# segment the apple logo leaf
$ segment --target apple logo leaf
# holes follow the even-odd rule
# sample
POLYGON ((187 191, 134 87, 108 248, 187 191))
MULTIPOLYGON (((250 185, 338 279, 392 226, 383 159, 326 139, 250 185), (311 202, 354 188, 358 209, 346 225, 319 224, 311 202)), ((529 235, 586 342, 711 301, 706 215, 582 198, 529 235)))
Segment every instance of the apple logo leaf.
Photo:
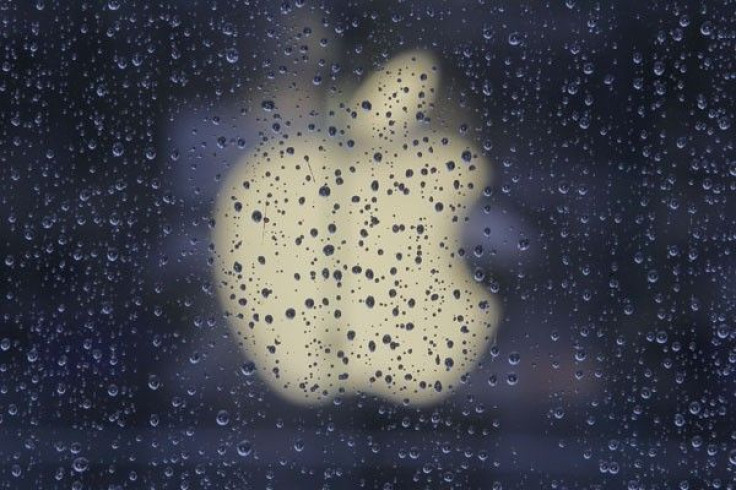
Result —
POLYGON ((218 295, 229 325, 264 381, 275 391, 294 403, 309 405, 360 392, 373 394, 395 402, 416 405, 435 403, 457 387, 463 376, 472 370, 494 336, 500 319, 500 304, 468 266, 462 253, 462 233, 472 207, 489 181, 489 163, 465 140, 432 120, 439 89, 439 71, 430 53, 414 51, 396 56, 359 86, 351 98, 318 116, 309 128, 290 127, 288 137, 268 138, 229 172, 216 201, 213 238, 218 295))

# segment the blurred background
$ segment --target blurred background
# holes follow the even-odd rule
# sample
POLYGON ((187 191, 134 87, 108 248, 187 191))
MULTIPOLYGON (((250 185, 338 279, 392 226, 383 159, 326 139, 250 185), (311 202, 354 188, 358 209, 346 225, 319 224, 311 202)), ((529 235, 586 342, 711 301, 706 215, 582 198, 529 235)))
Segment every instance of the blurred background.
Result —
POLYGON ((735 488, 736 460, 736 317, 734 100, 736 13, 732 2, 492 2, 284 1, 74 2, 0 1, 0 314, 0 488, 381 488, 680 488, 735 488), (365 396, 317 408, 296 407, 271 394, 239 351, 216 302, 211 265, 211 207, 224 175, 274 128, 262 102, 275 101, 284 120, 300 114, 297 99, 321 100, 355 85, 393 54, 417 48, 432 50, 442 62, 445 103, 461 115, 451 130, 472 139, 492 163, 494 179, 468 226, 467 250, 483 249, 472 261, 487 270, 487 283, 505 305, 497 339, 458 392, 435 407, 407 408, 365 396))

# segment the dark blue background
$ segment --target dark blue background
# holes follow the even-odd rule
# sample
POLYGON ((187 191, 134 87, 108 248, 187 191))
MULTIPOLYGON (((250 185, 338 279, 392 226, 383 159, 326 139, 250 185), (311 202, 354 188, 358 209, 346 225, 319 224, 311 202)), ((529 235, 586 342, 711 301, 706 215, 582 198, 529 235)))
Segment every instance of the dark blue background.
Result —
POLYGON ((728 2, 435 2, 173 2, 59 2, 36 0, 0 4, 0 288, 0 487, 5 488, 523 488, 731 488, 736 463, 734 262, 736 162, 733 149, 734 9, 728 2), (319 81, 319 90, 359 81, 381 58, 419 46, 440 55, 452 99, 467 112, 467 131, 493 162, 495 179, 468 232, 468 249, 482 243, 485 253, 475 262, 489 270, 489 284, 506 306, 497 341, 461 391, 435 408, 408 409, 369 398, 346 398, 340 405, 300 410, 269 394, 257 377, 243 374, 241 357, 215 302, 209 260, 211 205, 222 175, 257 142, 261 103, 282 80, 319 81), (230 415, 225 427, 216 422, 222 409, 230 415))

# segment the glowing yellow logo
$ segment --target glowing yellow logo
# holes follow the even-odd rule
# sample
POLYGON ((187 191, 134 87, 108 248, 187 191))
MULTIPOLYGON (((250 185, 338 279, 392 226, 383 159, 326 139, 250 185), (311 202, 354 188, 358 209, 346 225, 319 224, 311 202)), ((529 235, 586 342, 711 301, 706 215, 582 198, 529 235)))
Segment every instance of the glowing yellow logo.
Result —
POLYGON ((461 234, 471 208, 489 179, 489 162, 475 152, 468 141, 446 131, 431 118, 440 78, 430 54, 412 51, 395 57, 360 86, 351 99, 310 117, 312 125, 282 129, 282 135, 265 141, 229 173, 216 202, 214 239, 218 293, 233 332, 267 384, 294 403, 313 404, 357 392, 372 393, 399 403, 424 404, 438 401, 468 373, 495 334, 501 312, 497 301, 475 277, 463 259, 461 234))

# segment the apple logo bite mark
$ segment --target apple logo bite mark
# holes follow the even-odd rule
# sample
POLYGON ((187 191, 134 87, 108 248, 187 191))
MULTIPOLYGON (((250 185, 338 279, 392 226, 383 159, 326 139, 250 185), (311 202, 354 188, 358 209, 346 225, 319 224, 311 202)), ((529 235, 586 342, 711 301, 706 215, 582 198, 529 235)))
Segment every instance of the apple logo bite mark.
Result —
POLYGON ((500 316, 500 303, 474 276, 462 255, 462 233, 472 207, 489 181, 489 164, 468 142, 432 121, 432 113, 439 88, 439 73, 430 54, 415 51, 396 56, 358 88, 350 99, 313 117, 311 127, 289 127, 288 137, 266 139, 228 174, 216 201, 214 234, 215 274, 219 299, 230 327, 264 381, 275 391, 294 403, 315 404, 358 392, 371 393, 395 402, 417 405, 437 402, 457 387, 463 375, 470 372, 496 332, 500 316))

